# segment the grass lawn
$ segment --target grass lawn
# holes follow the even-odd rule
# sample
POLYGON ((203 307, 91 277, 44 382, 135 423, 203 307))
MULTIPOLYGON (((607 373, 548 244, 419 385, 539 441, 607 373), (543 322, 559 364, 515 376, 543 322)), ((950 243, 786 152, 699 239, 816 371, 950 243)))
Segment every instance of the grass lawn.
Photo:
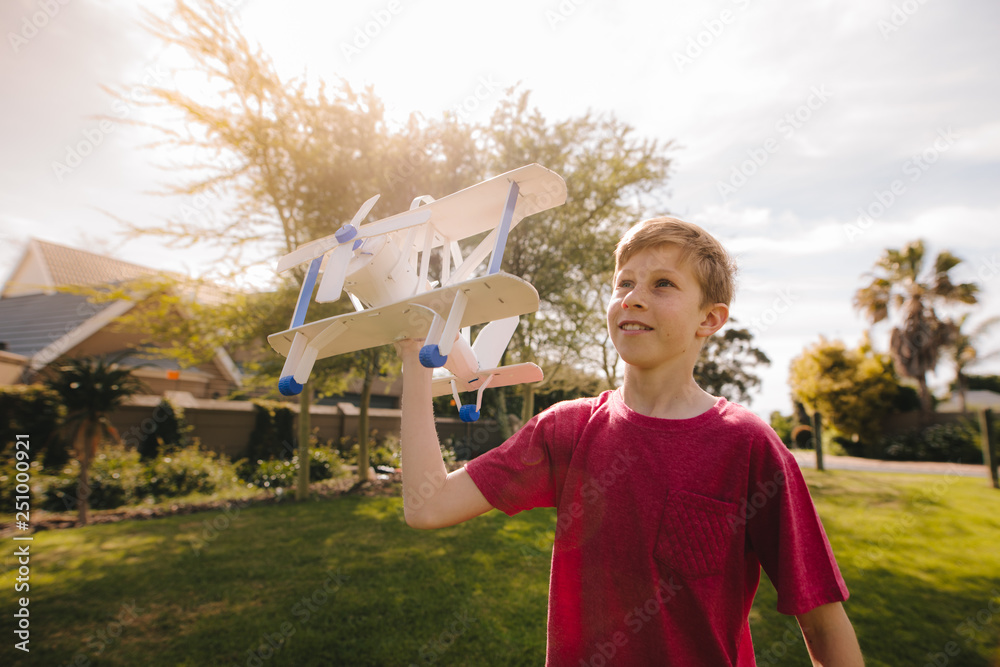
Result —
MULTIPOLYGON (((554 513, 540 509, 509 519, 495 512, 461 526, 433 532, 414 531, 403 524, 400 498, 346 497, 297 505, 289 503, 38 533, 31 544, 31 665, 541 665, 544 658, 547 583, 554 513)), ((807 471, 807 477, 853 596, 847 605, 869 665, 991 665, 1000 644, 1000 492, 989 489, 981 478, 807 471)), ((752 625, 760 665, 809 664, 794 620, 774 612, 775 592, 765 580, 753 608, 752 625)), ((11 628, 15 579, 14 542, 8 539, 0 586, 5 591, 0 612, 11 628)), ((1 664, 28 664, 8 629, 0 653, 1 664)))

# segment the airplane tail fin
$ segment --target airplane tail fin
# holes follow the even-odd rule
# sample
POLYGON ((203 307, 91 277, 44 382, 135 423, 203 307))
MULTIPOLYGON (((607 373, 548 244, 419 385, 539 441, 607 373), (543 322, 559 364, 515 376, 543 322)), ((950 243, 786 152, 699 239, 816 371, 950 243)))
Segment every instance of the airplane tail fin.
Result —
POLYGON ((504 351, 518 325, 519 317, 515 316, 489 322, 478 335, 472 348, 481 368, 492 368, 497 366, 504 351))

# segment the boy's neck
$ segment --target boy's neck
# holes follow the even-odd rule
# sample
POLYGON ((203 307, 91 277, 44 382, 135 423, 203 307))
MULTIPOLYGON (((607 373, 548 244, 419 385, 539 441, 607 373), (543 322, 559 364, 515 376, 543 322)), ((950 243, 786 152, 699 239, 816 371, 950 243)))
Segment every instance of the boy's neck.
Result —
POLYGON ((626 405, 635 412, 652 417, 666 419, 686 419, 695 417, 709 410, 714 406, 717 399, 700 388, 689 373, 678 381, 677 376, 669 376, 647 373, 627 366, 622 387, 622 398, 626 405))

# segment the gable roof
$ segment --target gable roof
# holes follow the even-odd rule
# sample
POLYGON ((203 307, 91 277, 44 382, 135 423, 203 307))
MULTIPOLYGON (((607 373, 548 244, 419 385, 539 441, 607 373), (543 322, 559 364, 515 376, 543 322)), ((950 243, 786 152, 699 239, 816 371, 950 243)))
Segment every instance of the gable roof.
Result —
POLYGON ((86 295, 63 293, 37 294, 0 299, 0 342, 6 343, 7 351, 29 357, 33 357, 48 346, 77 329, 86 322, 111 307, 114 302, 100 303, 90 303, 86 295))
POLYGON ((82 250, 38 239, 30 239, 24 253, 4 285, 0 298, 4 298, 34 294, 55 294, 60 286, 93 286, 119 282, 166 273, 148 267, 82 250))
MULTIPOLYGON (((0 293, 0 340, 8 352, 29 358, 31 370, 39 370, 92 336, 135 306, 133 302, 124 300, 94 303, 86 295, 60 291, 60 288, 83 286, 90 287, 119 283, 140 278, 175 274, 38 239, 30 239, 24 252, 0 293)), ((225 350, 218 348, 214 361, 222 375, 238 386, 242 383, 240 373, 225 350)), ((210 303, 222 299, 225 292, 210 284, 200 284, 189 290, 191 298, 210 303)))

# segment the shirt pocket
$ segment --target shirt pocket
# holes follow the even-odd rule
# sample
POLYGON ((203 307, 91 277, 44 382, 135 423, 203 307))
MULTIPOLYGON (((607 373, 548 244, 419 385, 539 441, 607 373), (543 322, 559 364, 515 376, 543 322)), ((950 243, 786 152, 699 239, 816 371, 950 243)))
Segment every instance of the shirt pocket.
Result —
POLYGON ((654 554, 661 563, 684 578, 693 579, 720 574, 734 554, 743 536, 738 524, 732 521, 738 514, 738 505, 678 489, 668 494, 659 528, 654 554))

